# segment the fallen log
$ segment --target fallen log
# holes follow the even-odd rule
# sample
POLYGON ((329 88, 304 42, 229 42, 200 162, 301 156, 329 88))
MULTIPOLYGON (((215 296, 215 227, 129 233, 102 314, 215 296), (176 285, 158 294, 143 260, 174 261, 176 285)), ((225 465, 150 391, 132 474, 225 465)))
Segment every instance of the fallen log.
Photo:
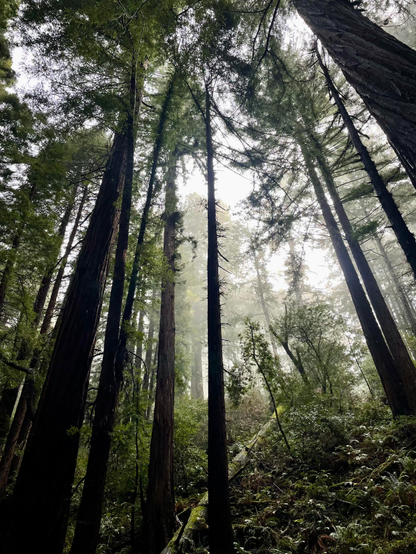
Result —
MULTIPOLYGON (((208 493, 205 493, 199 502, 194 508, 190 510, 189 516, 162 552, 161 554, 189 554, 196 551, 203 539, 208 536, 208 526, 207 522, 208 510, 208 493)), ((264 438, 268 433, 274 421, 274 418, 267 422, 253 438, 233 459, 229 464, 229 483, 233 481, 244 469, 250 461, 250 454, 258 448, 262 443, 264 438)))

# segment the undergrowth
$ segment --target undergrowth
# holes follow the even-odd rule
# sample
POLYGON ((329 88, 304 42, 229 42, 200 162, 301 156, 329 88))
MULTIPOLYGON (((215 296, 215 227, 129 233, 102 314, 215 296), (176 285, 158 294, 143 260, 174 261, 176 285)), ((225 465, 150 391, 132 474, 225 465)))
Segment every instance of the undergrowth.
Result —
POLYGON ((232 512, 237 552, 268 552, 276 554, 327 552, 341 554, 356 552, 362 554, 416 554, 416 418, 399 418, 392 422, 387 408, 381 405, 369 404, 358 410, 337 415, 324 407, 310 406, 287 414, 285 424, 292 451, 287 453, 276 428, 271 434, 261 450, 254 454, 252 462, 231 489, 232 512))

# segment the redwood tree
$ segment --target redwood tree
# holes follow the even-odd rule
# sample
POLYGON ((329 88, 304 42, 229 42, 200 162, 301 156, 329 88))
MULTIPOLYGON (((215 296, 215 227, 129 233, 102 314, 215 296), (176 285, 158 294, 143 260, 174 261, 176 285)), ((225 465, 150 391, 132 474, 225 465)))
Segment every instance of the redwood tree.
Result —
POLYGON ((369 110, 385 133, 400 159, 415 187, 416 187, 416 51, 401 42, 364 16, 355 3, 344 0, 293 0, 294 5, 303 19, 320 40, 343 72, 347 80, 359 93, 369 110))

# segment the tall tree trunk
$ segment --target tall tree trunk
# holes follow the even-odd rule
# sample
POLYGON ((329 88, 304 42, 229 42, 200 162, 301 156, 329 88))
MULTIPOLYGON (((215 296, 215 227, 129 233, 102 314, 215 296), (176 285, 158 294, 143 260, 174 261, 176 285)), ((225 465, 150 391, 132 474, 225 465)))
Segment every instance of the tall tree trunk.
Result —
POLYGON ((155 349, 154 357, 153 362, 150 373, 150 379, 148 393, 148 404, 145 416, 146 420, 149 420, 151 413, 154 398, 154 394, 155 380, 157 363, 158 351, 158 344, 157 342, 155 349))
POLYGON ((154 415, 150 450, 149 471, 149 480, 143 530, 145 541, 145 550, 147 554, 159 554, 167 544, 175 531, 175 512, 173 466, 173 436, 174 414, 175 366, 175 249, 177 214, 176 180, 178 153, 176 148, 173 153, 167 177, 166 187, 164 243, 164 256, 168 264, 171 274, 164 278, 162 284, 158 355, 158 361, 154 415))
POLYGON ((126 301, 123 313, 118 349, 115 364, 116 372, 122 372, 126 360, 128 335, 128 326, 130 323, 133 311, 133 307, 141 260, 142 249, 151 205, 159 160, 164 138, 165 127, 174 90, 176 75, 174 74, 170 80, 163 104, 161 113, 159 119, 155 143, 152 158, 152 163, 147 193, 145 204, 143 210, 140 227, 139 234, 137 241, 126 301))
POLYGON ((394 320, 390 312, 377 282, 359 243, 354 237, 352 227, 338 193, 336 186, 319 142, 312 131, 308 131, 320 170, 323 176, 332 200, 334 207, 366 289, 367 293, 392 356, 403 386, 411 412, 416 415, 416 370, 394 320))
POLYGON ((114 371, 115 358, 117 350, 124 289, 126 258, 127 254, 132 197, 132 186, 134 166, 135 134, 135 119, 137 92, 137 59, 132 64, 130 91, 130 104, 126 127, 127 157, 115 261, 104 342, 104 350, 99 385, 95 405, 95 412, 87 468, 71 551, 71 554, 94 554, 98 543, 104 493, 111 443, 111 437, 115 422, 116 409, 123 375, 114 371))
MULTIPOLYGON (((24 414, 17 439, 10 442, 10 446, 14 451, 12 460, 9 468, 4 468, 8 473, 8 480, 16 473, 20 466, 21 458, 24 451, 32 424, 34 415, 34 407, 36 403, 37 396, 32 376, 27 376, 23 391, 16 411, 24 414)), ((66 249, 65 254, 56 278, 46 313, 40 331, 40 336, 46 334, 49 328, 67 259, 72 248, 72 244, 77 230, 82 213, 87 192, 87 187, 85 187, 71 233, 66 249)), ((34 370, 38 367, 41 350, 39 346, 34 350, 29 367, 34 370)), ((39 292, 34 308, 36 315, 35 323, 39 323, 39 316, 43 307, 42 300, 39 300, 39 292)), ((62 237, 65 233, 64 225, 65 215, 61 223, 62 237)), ((41 288, 46 284, 43 280, 41 288)), ((18 427, 14 427, 15 431, 18 431, 18 427)))
POLYGON ((328 69, 324 64, 317 48, 316 52, 329 89, 337 106, 339 112, 346 126, 352 142, 359 155, 379 200, 386 214, 399 243, 402 248, 407 260, 413 271, 414 276, 416 277, 416 241, 414 236, 408 228, 395 202, 392 194, 387 188, 376 167, 367 149, 363 143, 345 106, 330 76, 328 69))
POLYGON ((381 332, 376 321, 367 298, 340 233, 337 224, 327 201, 321 184, 317 174, 310 154, 300 135, 297 136, 307 168, 310 179, 312 183, 336 254, 345 278, 370 352, 384 388, 391 409, 394 416, 412 414, 412 410, 408 403, 403 382, 381 332))
POLYGON ((266 322, 269 336, 272 347, 274 357, 278 359, 278 354, 275 339, 273 335, 270 330, 271 325, 271 321, 270 316, 265 299, 264 294, 264 290, 263 283, 260 270, 260 266, 258 258, 255 247, 253 244, 251 251, 253 256, 256 273, 257 281, 257 288, 261 306, 266 322))
MULTIPOLYGON (((0 502, 5 494, 10 469, 13 459, 15 450, 19 442, 20 432, 24 423, 28 406, 30 409, 28 416, 32 421, 33 415, 34 387, 34 374, 26 376, 26 377, 13 420, 7 439, 4 452, 1 457, 0 466, 0 502)), ((37 328, 41 317, 43 308, 50 285, 53 271, 56 263, 56 258, 53 264, 45 274, 43 278, 35 300, 33 309, 35 314, 35 319, 33 322, 33 329, 37 328)), ((76 192, 76 187, 71 199, 68 204, 63 216, 58 232, 58 236, 62 242, 70 217, 74 204, 76 192)), ((37 359, 36 353, 34 353, 30 365, 31 370, 36 367, 33 362, 33 358, 37 359)))
POLYGON ((36 416, 17 480, 12 501, 11 515, 2 552, 6 554, 23 554, 30 550, 34 553, 55 554, 62 551, 67 526, 68 514, 79 443, 79 431, 82 425, 91 364, 114 236, 118 219, 117 201, 123 186, 127 149, 126 134, 124 130, 115 135, 111 152, 106 166, 100 191, 80 253, 77 266, 70 285, 49 368, 36 416))
POLYGON ((193 361, 191 377, 191 394, 193 398, 198 399, 204 399, 203 390, 203 385, 202 362, 202 344, 200 340, 193 340, 193 361))
POLYGON ((360 10, 355 8, 353 3, 345 0, 293 0, 294 5, 303 19, 321 41, 335 62, 339 65, 347 80, 357 91, 364 101, 367 107, 385 133, 400 159, 415 187, 416 187, 416 52, 386 32, 363 15, 360 10))
POLYGON ((209 546, 210 554, 231 554, 233 550, 233 534, 231 520, 228 480, 228 461, 227 452, 222 344, 220 293, 217 228, 215 190, 215 178, 213 161, 214 153, 212 140, 210 96, 209 86, 206 84, 206 111, 205 115, 207 154, 208 206, 208 377, 208 465, 209 523, 209 546))
MULTIPOLYGON (((152 363, 154 341, 155 323, 155 319, 154 312, 152 304, 155 299, 156 295, 156 289, 154 289, 152 296, 151 305, 148 313, 149 317, 149 325, 147 339, 146 344, 145 363, 144 374, 142 384, 142 389, 148 396, 149 386, 149 382, 152 363)), ((146 403, 146 410, 147 408, 147 401, 146 403)))

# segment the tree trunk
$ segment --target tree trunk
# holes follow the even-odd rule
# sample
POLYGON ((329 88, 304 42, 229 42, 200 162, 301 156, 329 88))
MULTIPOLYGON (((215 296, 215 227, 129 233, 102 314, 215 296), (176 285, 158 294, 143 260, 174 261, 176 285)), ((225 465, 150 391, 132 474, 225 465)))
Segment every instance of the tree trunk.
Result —
POLYGON ((227 452, 222 345, 219 269, 215 190, 215 179, 213 161, 214 154, 212 141, 210 95, 209 86, 206 84, 206 113, 205 118, 206 130, 208 197, 208 370, 208 452, 209 538, 210 554, 230 554, 234 551, 233 542, 228 482, 228 461, 227 452))
POLYGON ((277 346, 273 335, 270 329, 271 325, 271 321, 270 316, 265 299, 264 294, 264 289, 262 280, 261 275, 259 262, 254 245, 251 250, 253 255, 257 279, 257 288, 264 317, 266 321, 268 333, 272 347, 273 354, 275 358, 278 358, 277 346))
POLYGON ((416 187, 416 51, 402 43, 365 17, 359 9, 355 9, 354 4, 344 0, 293 0, 294 5, 303 19, 321 41, 335 62, 339 65, 347 80, 357 91, 393 146, 415 187, 416 187))
POLYGON ((133 307, 141 259, 142 248, 151 205, 159 160, 164 138, 165 128, 171 101, 174 91, 174 87, 176 75, 172 75, 165 97, 159 119, 155 143, 152 158, 152 164, 149 181, 146 199, 142 215, 139 233, 134 256, 132 272, 130 278, 126 301, 123 313, 118 349, 116 357, 115 366, 116 372, 121 373, 125 364, 127 352, 128 330, 133 311, 133 307))
POLYGON ((97 200, 79 257, 77 266, 70 285, 49 368, 36 416, 16 484, 12 501, 10 522, 7 526, 8 533, 2 550, 4 554, 26 554, 30 549, 33 553, 56 554, 62 550, 65 537, 71 493, 79 444, 79 432, 82 425, 91 364, 112 246, 118 218, 117 201, 123 186, 127 146, 125 132, 116 133, 97 200))
POLYGON ((316 137, 312 132, 308 131, 316 156, 317 162, 325 181, 335 209, 358 269, 360 273, 370 301, 394 361, 397 373, 400 374, 400 380, 403 384, 409 407, 412 413, 416 415, 416 370, 394 320, 390 312, 377 282, 358 241, 354 239, 352 227, 338 193, 336 186, 320 145, 316 137))
POLYGON ((202 344, 200 340, 194 340, 193 345, 193 361, 191 377, 191 394, 193 398, 198 399, 203 399, 203 385, 202 362, 202 344))
POLYGON ((310 179, 312 183, 336 254, 352 298, 370 352, 384 388, 391 409, 394 416, 412 414, 412 410, 408 403, 403 382, 372 312, 371 307, 366 296, 342 238, 335 220, 325 196, 323 189, 314 167, 310 153, 298 134, 298 139, 307 168, 310 179))
POLYGON ((147 554, 159 554, 169 541, 175 530, 175 512, 173 466, 174 391, 175 387, 175 314, 174 310, 175 298, 175 250, 177 211, 176 178, 178 154, 175 148, 168 172, 166 186, 164 245, 164 255, 168 264, 171 274, 164 278, 162 284, 159 336, 158 361, 154 415, 150 450, 149 471, 149 481, 143 527, 145 550, 147 554))
POLYGON ((81 500, 78 513, 74 537, 70 554, 95 554, 98 542, 105 486, 111 443, 111 437, 115 422, 116 409, 123 375, 114 371, 115 358, 117 350, 124 289, 126 258, 127 254, 132 197, 132 186, 134 166, 136 96, 137 98, 137 61, 135 60, 132 68, 130 90, 130 108, 127 117, 126 133, 127 157, 114 268, 105 335, 103 359, 98 390, 95 405, 95 412, 87 468, 81 500))
POLYGON ((51 295, 45 315, 41 327, 40 334, 45 334, 48 332, 56 304, 57 299, 64 274, 64 271, 70 254, 72 250, 73 243, 78 229, 86 199, 87 197, 88 189, 87 185, 85 185, 74 223, 68 241, 52 290, 51 295))
POLYGON ((349 133, 352 143, 360 156, 361 160, 368 175, 379 200, 386 214, 397 239, 405 254, 407 260, 413 271, 414 276, 416 277, 416 241, 414 236, 408 228, 395 202, 392 194, 387 188, 376 167, 367 149, 361 140, 352 120, 347 111, 339 94, 319 53, 318 49, 316 49, 318 59, 326 80, 327 84, 349 133))
POLYGON ((409 301, 409 300, 402 284, 399 279, 385 249, 378 236, 375 234, 374 239, 376 243, 394 287, 396 290, 397 297, 400 298, 401 307, 404 313, 405 317, 409 324, 411 332, 416 336, 416 316, 413 308, 409 301))
POLYGON ((53 274, 59 254, 59 250, 65 235, 66 229, 68 225, 75 202, 78 187, 76 185, 73 190, 72 196, 68 203, 60 224, 59 229, 57 234, 59 238, 58 250, 53 261, 50 268, 48 269, 43 277, 34 305, 34 311, 36 315, 34 323, 34 327, 37 328, 42 317, 42 313, 49 290, 53 274))

